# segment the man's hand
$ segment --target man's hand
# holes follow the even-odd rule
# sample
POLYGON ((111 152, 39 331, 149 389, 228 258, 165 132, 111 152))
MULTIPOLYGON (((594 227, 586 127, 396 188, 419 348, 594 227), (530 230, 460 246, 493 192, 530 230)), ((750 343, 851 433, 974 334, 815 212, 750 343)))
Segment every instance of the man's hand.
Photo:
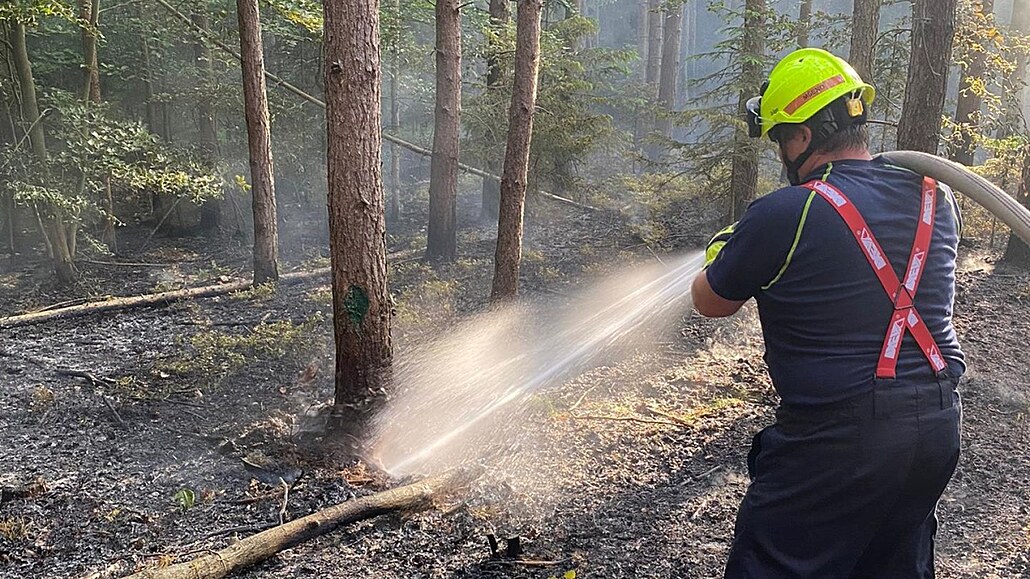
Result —
POLYGON ((737 223, 733 223, 720 231, 711 239, 706 248, 705 262, 702 270, 707 269, 715 260, 722 249, 729 240, 735 229, 737 223))

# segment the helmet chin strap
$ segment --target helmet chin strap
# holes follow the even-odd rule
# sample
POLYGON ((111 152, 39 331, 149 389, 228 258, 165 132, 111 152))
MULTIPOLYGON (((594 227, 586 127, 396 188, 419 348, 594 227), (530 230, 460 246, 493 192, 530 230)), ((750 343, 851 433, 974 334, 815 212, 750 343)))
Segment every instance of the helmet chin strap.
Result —
POLYGON ((816 146, 814 138, 807 148, 792 161, 788 160, 781 146, 781 157, 786 168, 788 181, 793 186, 797 186, 803 183, 800 171, 802 167, 816 150, 816 146))

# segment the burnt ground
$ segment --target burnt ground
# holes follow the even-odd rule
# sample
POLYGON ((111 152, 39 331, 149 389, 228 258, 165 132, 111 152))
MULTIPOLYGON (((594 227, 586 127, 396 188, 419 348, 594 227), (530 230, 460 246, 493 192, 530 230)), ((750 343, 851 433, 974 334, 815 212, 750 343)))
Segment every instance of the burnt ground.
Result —
MULTIPOLYGON (((286 288, 278 295, 258 292, 5 330, 0 337, 0 487, 22 490, 0 498, 0 577, 107 577, 197 556, 277 521, 281 495, 263 471, 248 469, 241 458, 294 480, 287 507, 287 519, 397 484, 355 460, 343 458, 320 443, 321 411, 331 396, 331 344, 328 288, 317 283, 286 288)), ((736 507, 747 485, 744 460, 752 433, 771 421, 775 400, 761 358, 761 340, 752 308, 744 316, 716 322, 684 316, 658 349, 594 371, 538 395, 516 453, 466 492, 442 501, 434 511, 390 515, 358 523, 279 554, 242 577, 560 577, 573 569, 579 577, 717 577, 727 551, 736 507), (529 563, 491 558, 486 534, 521 537, 529 563)), ((967 249, 959 284, 956 322, 971 366, 962 388, 965 405, 963 460, 940 506, 938 577, 1030 577, 1030 361, 1025 354, 1030 333, 1030 275, 996 269, 989 252, 967 249)), ((84 283, 72 289, 51 289, 44 266, 20 263, 13 273, 0 273, 0 312, 10 313, 85 296, 120 295, 214 282, 246 275, 247 253, 240 243, 216 250, 208 240, 163 238, 145 253, 122 256, 121 261, 174 265, 129 267, 84 264, 84 283)), ((396 347, 406 348, 485 306, 493 246, 488 228, 464 227, 458 263, 435 270, 416 261, 419 234, 391 238, 393 292, 398 302, 396 347)), ((561 294, 576 278, 609 270, 621 262, 652 258, 646 247, 611 219, 546 206, 529 223, 524 287, 530 296, 561 294)), ((293 256, 290 268, 320 263, 316 251, 293 256)), ((703 233, 685 241, 700 244, 703 233)))

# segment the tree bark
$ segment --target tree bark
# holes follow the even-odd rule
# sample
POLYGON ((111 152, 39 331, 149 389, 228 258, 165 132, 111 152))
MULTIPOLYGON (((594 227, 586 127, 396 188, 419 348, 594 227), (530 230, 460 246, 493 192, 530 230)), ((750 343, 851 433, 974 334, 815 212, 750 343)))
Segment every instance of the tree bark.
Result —
MULTIPOLYGON (((201 37, 194 45, 195 64, 203 85, 197 103, 197 112, 199 135, 199 141, 201 152, 206 161, 212 164, 217 161, 219 154, 219 144, 215 108, 211 94, 215 82, 214 63, 211 48, 201 37)), ((222 203, 220 199, 207 199, 202 202, 200 209, 200 230, 208 232, 217 231, 220 225, 222 203)), ((193 22, 202 30, 209 31, 210 26, 205 4, 200 4, 193 13, 193 22)))
MULTIPOLYGON (((744 118, 746 101, 753 96, 759 94, 765 46, 764 47, 765 0, 745 0, 744 31, 740 55, 741 65, 741 86, 745 88, 739 93, 737 110, 739 118, 744 118)), ((738 128, 735 137, 734 151, 731 168, 729 222, 736 221, 742 216, 748 205, 757 195, 758 163, 759 150, 757 140, 749 137, 746 129, 738 128)))
POLYGON ((645 75, 645 83, 654 86, 652 96, 657 95, 657 86, 662 58, 663 38, 663 32, 662 28, 663 20, 662 0, 648 0, 648 45, 645 75))
POLYGON ((248 136, 254 228, 254 279, 256 283, 274 282, 279 278, 276 199, 275 199, 269 116, 264 71, 264 62, 258 4, 257 0, 237 0, 238 19, 240 34, 245 111, 248 136))
POLYGON ((864 81, 872 83, 874 64, 874 45, 879 31, 879 14, 882 0, 854 0, 851 43, 848 61, 855 69, 864 81))
POLYGON ((324 0, 326 116, 327 121, 330 249, 333 278, 334 322, 336 353, 334 426, 352 431, 357 428, 345 421, 358 418, 352 409, 379 397, 392 356, 390 332, 391 300, 387 286, 386 229, 381 170, 381 78, 378 0, 324 0))
POLYGON ((81 37, 84 59, 84 76, 81 95, 81 99, 88 102, 97 103, 101 101, 97 47, 97 33, 99 26, 99 10, 100 0, 79 0, 80 17, 88 26, 82 28, 81 37))
POLYGON ((435 117, 429 196, 429 214, 426 258, 431 261, 452 261, 456 255, 456 207, 460 128, 461 90, 461 37, 459 0, 437 0, 436 5, 436 94, 435 117))
MULTIPOLYGON (((1021 50, 1016 53, 1015 67, 1004 84, 1003 92, 1006 96, 1008 117, 1002 129, 1007 132, 1022 124, 1022 111, 1025 104, 1025 79, 1028 62, 1028 54, 1021 50)), ((1010 233, 1009 239, 1002 261, 1010 265, 1025 269, 1030 268, 1030 247, 1015 234, 1010 233)), ((1023 36, 1030 32, 1030 2, 1013 2, 1013 7, 1010 22, 1010 35, 1023 36)), ((1024 151, 1022 182, 1016 197, 1022 204, 1030 209, 1030 148, 1024 151)))
POLYGON ((639 64, 638 77, 641 80, 645 80, 647 64, 648 36, 649 28, 649 13, 648 0, 637 0, 637 24, 636 37, 637 43, 636 48, 638 56, 640 60, 639 64))
MULTIPOLYGON (((389 85, 390 99, 390 127, 392 131, 398 131, 400 127, 400 108, 398 98, 398 88, 400 72, 400 45, 398 36, 394 36, 394 45, 390 48, 391 58, 391 71, 389 85)), ((400 172, 400 149, 396 143, 390 141, 390 185, 389 220, 395 220, 399 218, 401 185, 400 172)), ((400 0, 392 0, 392 8, 395 18, 400 22, 401 12, 400 0)))
POLYGON ((914 0, 913 5, 913 22, 912 45, 908 74, 907 86, 898 129, 898 149, 915 150, 931 153, 937 153, 940 140, 941 121, 946 93, 948 72, 951 60, 956 11, 956 0, 914 0))
MULTIPOLYGON (((20 89, 22 121, 25 125, 31 148, 42 172, 47 170, 48 157, 45 139, 43 121, 40 115, 31 64, 26 45, 26 31, 23 23, 14 20, 10 29, 12 50, 20 89)), ((42 233, 47 239, 51 249, 54 268, 58 282, 62 284, 73 282, 77 277, 72 248, 68 235, 74 235, 74 229, 67 226, 63 212, 59 207, 45 206, 40 210, 43 227, 42 233)))
MULTIPOLYGON (((499 215, 500 193, 500 182, 492 179, 484 179, 482 185, 482 196, 481 219, 485 221, 497 220, 499 215)), ((505 74, 501 60, 495 50, 491 50, 488 54, 487 61, 487 76, 486 81, 487 89, 491 91, 499 91, 503 89, 505 74)), ((498 30, 503 29, 510 21, 510 12, 508 0, 490 0, 489 8, 490 12, 490 26, 498 30)), ((501 173, 501 165, 493 155, 488 153, 484 161, 484 166, 489 173, 501 173)), ((492 137, 496 133, 492 131, 484 137, 484 142, 491 145, 498 141, 492 137)), ((490 151, 494 148, 489 146, 490 151)))
MULTIPOLYGON (((434 498, 468 484, 478 474, 461 471, 451 471, 415 483, 344 502, 245 538, 219 552, 211 552, 191 561, 155 569, 148 569, 132 575, 126 579, 219 579, 263 561, 281 551, 330 532, 342 525, 397 511, 414 512, 432 507, 434 498)), ((325 0, 324 5, 339 1, 325 0)), ((349 0, 356 3, 366 0, 349 0)))
POLYGON ((495 255, 495 270, 490 301, 497 302, 514 298, 517 294, 522 245, 524 211, 534 112, 536 100, 540 55, 540 35, 543 0, 518 0, 517 37, 513 91, 509 115, 508 137, 500 190, 501 197, 497 244, 495 255))
POLYGON ((809 32, 811 25, 811 0, 800 0, 799 12, 799 16, 797 24, 797 43, 799 48, 805 48, 809 46, 809 32))
POLYGON ((658 96, 658 104, 659 110, 655 124, 655 131, 666 138, 671 137, 671 114, 674 107, 680 66, 680 45, 682 37, 682 27, 685 4, 675 4, 667 8, 663 29, 662 56, 659 79, 658 96))
MULTIPOLYGON (((981 50, 969 55, 971 59, 963 70, 961 76, 955 116, 956 132, 950 154, 952 160, 968 166, 973 165, 976 146, 974 142, 974 134, 979 121, 982 98, 975 91, 973 85, 984 77, 986 70, 986 52, 981 50)), ((993 13, 993 0, 977 0, 974 4, 974 12, 971 16, 975 21, 973 25, 977 28, 987 22, 986 18, 993 13)))

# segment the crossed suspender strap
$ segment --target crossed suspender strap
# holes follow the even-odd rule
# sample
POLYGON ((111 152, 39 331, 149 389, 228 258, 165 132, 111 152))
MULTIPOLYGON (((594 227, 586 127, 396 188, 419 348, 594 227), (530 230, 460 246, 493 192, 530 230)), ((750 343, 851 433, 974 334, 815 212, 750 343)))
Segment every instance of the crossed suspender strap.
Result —
POLYGON ((914 305, 914 300, 924 268, 931 241, 935 217, 937 182, 927 177, 923 179, 920 215, 914 242, 911 250, 904 281, 900 280, 861 214, 851 201, 837 188, 824 181, 816 180, 802 185, 818 194, 828 202, 846 223, 893 305, 893 311, 876 369, 876 378, 896 379, 896 367, 902 343, 906 330, 910 332, 934 371, 938 374, 947 368, 939 348, 914 305))

